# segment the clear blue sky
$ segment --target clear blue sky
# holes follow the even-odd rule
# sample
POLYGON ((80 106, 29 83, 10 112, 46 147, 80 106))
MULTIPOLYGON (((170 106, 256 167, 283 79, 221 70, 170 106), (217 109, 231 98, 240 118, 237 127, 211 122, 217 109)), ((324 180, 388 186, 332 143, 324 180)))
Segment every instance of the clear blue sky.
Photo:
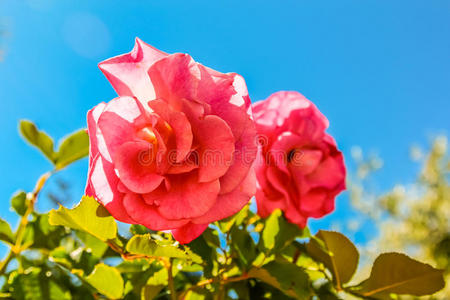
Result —
MULTIPOLYGON (((96 66, 99 61, 131 50, 136 36, 166 52, 188 52, 198 61, 220 71, 241 73, 246 80, 252 101, 263 99, 277 90, 298 90, 315 103, 330 120, 330 131, 335 137, 349 162, 351 146, 358 145, 367 150, 376 150, 386 164, 376 177, 381 189, 389 188, 396 182, 407 182, 413 180, 417 167, 408 158, 408 147, 414 143, 425 145, 437 133, 449 134, 450 125, 450 1, 440 0, 327 0, 241 1, 234 0, 174 1, 164 0, 114 1, 110 0, 98 1, 2 0, 0 4, 0 27, 8 32, 0 44, 6 54, 0 65, 0 120, 2 143, 0 150, 0 217, 14 221, 14 214, 8 211, 10 195, 19 188, 30 190, 38 176, 52 167, 36 150, 25 145, 17 133, 17 121, 22 118, 31 119, 52 136, 58 138, 85 125, 85 112, 99 102, 111 100, 116 94, 96 66)), ((82 195, 88 162, 84 159, 57 176, 71 184, 70 192, 73 204, 82 195)), ((326 226, 331 220, 351 217, 345 195, 339 198, 336 212, 317 225, 326 226)), ((49 209, 48 201, 43 197, 38 205, 41 210, 49 209)), ((57 190, 53 181, 45 192, 57 190)))

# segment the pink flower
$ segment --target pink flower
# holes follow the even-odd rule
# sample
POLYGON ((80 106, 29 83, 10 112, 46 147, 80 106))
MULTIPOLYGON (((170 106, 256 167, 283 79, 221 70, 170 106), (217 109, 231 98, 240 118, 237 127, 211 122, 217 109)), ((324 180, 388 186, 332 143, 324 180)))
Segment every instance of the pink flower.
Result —
POLYGON ((328 126, 328 120, 321 113, 314 104, 297 92, 279 92, 272 95, 266 100, 258 102, 253 105, 253 111, 260 144, 256 166, 257 186, 256 198, 258 209, 258 214, 263 217, 267 217, 273 210, 278 208, 282 210, 289 222, 297 224, 302 228, 306 226, 308 216, 318 218, 333 211, 335 198, 345 187, 345 168, 342 153, 337 149, 335 140, 324 131, 328 126))
POLYGON ((199 236, 211 222, 225 218, 239 211, 255 193, 256 180, 252 166, 257 150, 255 141, 256 131, 251 115, 251 105, 243 77, 233 73, 223 74, 197 63, 187 54, 166 54, 136 39, 135 47, 130 53, 112 58, 99 64, 100 68, 120 96, 107 103, 101 103, 88 112, 88 130, 90 138, 90 162, 86 194, 96 197, 117 220, 127 223, 141 224, 153 230, 171 230, 175 238, 182 243, 187 243, 199 236))

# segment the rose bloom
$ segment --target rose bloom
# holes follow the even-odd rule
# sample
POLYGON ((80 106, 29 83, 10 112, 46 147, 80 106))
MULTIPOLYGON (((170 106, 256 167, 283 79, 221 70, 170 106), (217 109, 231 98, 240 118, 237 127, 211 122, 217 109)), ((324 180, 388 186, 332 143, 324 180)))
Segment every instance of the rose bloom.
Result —
POLYGON ((313 103, 297 92, 279 92, 272 95, 267 99, 253 104, 253 112, 260 144, 256 166, 257 186, 256 198, 259 216, 266 217, 275 209, 281 209, 289 222, 305 227, 309 217, 319 218, 333 211, 335 198, 345 187, 345 168, 342 153, 337 149, 335 140, 325 131, 329 124, 326 118, 313 103))
POLYGON ((86 194, 94 197, 118 220, 126 223, 141 224, 152 230, 171 230, 174 237, 181 243, 187 243, 200 235, 210 223, 232 215, 239 211, 255 193, 256 181, 252 166, 257 151, 255 126, 251 116, 251 104, 243 77, 233 73, 223 74, 197 63, 187 54, 166 54, 136 39, 135 47, 130 53, 118 56, 102 62, 98 65, 120 97, 105 103, 100 103, 88 112, 87 118, 90 141, 90 158, 86 194))

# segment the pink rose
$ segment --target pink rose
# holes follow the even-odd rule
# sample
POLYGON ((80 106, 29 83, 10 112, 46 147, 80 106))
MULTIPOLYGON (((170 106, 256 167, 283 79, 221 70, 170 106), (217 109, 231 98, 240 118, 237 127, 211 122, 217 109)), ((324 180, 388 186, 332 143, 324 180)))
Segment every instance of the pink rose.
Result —
POLYGON ((239 211, 255 193, 256 180, 252 166, 257 150, 255 142, 256 131, 251 115, 251 106, 245 83, 242 77, 234 73, 222 74, 197 63, 187 54, 166 54, 136 39, 135 47, 130 53, 112 58, 99 64, 100 68, 120 96, 107 103, 101 103, 88 112, 88 130, 90 138, 90 160, 86 194, 93 196, 118 220, 126 223, 141 224, 153 230, 171 230, 175 238, 182 243, 187 243, 199 236, 210 223, 232 215, 239 211))
POLYGON ((279 92, 272 95, 266 100, 258 102, 253 105, 253 113, 259 138, 260 145, 256 164, 257 187, 256 198, 258 209, 258 214, 263 217, 267 217, 273 210, 278 208, 282 210, 289 222, 297 224, 302 228, 306 226, 308 216, 317 218, 329 213, 334 209, 334 199, 345 187, 345 168, 342 153, 337 149, 335 140, 325 131, 329 124, 326 118, 313 103, 297 92, 279 92))

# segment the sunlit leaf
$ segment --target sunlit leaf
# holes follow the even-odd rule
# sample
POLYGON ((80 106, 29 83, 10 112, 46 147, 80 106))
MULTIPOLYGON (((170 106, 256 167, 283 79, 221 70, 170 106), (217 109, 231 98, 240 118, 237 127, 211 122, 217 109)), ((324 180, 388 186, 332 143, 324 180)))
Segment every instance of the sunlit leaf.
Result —
POLYGON ((82 242, 83 242, 85 246, 87 251, 92 253, 95 256, 101 258, 105 252, 108 249, 108 245, 94 236, 84 231, 77 231, 77 235, 82 242))
POLYGON ((89 153, 89 137, 85 129, 80 130, 75 132, 66 137, 62 140, 56 155, 56 159, 55 163, 58 170, 77 160, 87 156, 89 153))
POLYGON ((51 225, 62 225, 74 229, 88 232, 99 239, 103 241, 114 239, 117 235, 117 225, 114 219, 105 208, 98 203, 93 197, 83 196, 81 201, 77 206, 72 209, 68 209, 61 206, 58 210, 52 210, 49 214, 50 218, 49 221, 51 225))
POLYGON ((287 262, 273 261, 260 268, 252 268, 248 273, 249 277, 256 278, 282 291, 289 296, 301 299, 307 299, 310 293, 309 288, 309 282, 308 277, 304 270, 297 266, 287 262))
POLYGON ((149 233, 149 231, 145 226, 137 224, 131 224, 129 230, 132 235, 144 234, 149 233))
POLYGON ((151 300, 156 298, 160 292, 165 286, 163 285, 146 285, 142 287, 141 292, 141 300, 151 300))
POLYGON ((281 210, 277 209, 265 220, 265 225, 261 235, 261 239, 259 245, 260 249, 266 253, 275 253, 283 248, 293 241, 296 237, 308 237, 303 233, 309 231, 303 231, 297 226, 286 221, 283 216, 281 210))
POLYGON ((119 271, 113 267, 108 266, 104 264, 99 264, 94 268, 93 272, 84 279, 100 293, 110 298, 114 299, 118 299, 122 297, 124 285, 124 282, 119 271))
POLYGON ((15 212, 21 216, 23 216, 25 213, 27 209, 27 204, 26 193, 23 191, 18 191, 11 199, 11 205, 15 212))
POLYGON ((231 238, 231 247, 236 253, 237 251, 237 256, 242 263, 243 268, 250 265, 257 255, 256 246, 248 231, 243 229, 239 229, 238 227, 233 227, 230 232, 231 238))
POLYGON ((431 266, 412 259, 404 254, 396 253, 384 253, 377 257, 373 265, 370 277, 361 284, 361 289, 357 292, 366 297, 370 297, 378 299, 391 299, 389 294, 406 294, 418 296, 433 294, 443 288, 445 284, 443 277, 443 271, 436 269, 431 266))
POLYGON ((191 260, 194 262, 201 262, 201 258, 196 255, 190 255, 183 250, 174 245, 170 245, 151 238, 150 234, 146 234, 144 235, 136 235, 132 237, 126 245, 126 249, 129 253, 134 254, 141 255, 149 257, 156 257, 177 258, 187 260, 191 260))
POLYGON ((307 245, 307 250, 310 256, 323 263, 328 270, 333 274, 333 279, 338 289, 341 289, 343 284, 349 281, 355 272, 358 266, 359 254, 356 248, 348 238, 337 232, 320 230, 316 236, 317 240, 312 238, 307 245))
POLYGON ((10 226, 9 223, 4 220, 0 218, 0 240, 4 241, 10 244, 14 244, 14 236, 10 226))
POLYGON ((20 132, 27 142, 28 142, 32 145, 38 148, 51 162, 55 163, 55 154, 53 146, 53 142, 52 138, 48 136, 45 132, 38 130, 34 123, 26 120, 21 120, 19 126, 20 132))

